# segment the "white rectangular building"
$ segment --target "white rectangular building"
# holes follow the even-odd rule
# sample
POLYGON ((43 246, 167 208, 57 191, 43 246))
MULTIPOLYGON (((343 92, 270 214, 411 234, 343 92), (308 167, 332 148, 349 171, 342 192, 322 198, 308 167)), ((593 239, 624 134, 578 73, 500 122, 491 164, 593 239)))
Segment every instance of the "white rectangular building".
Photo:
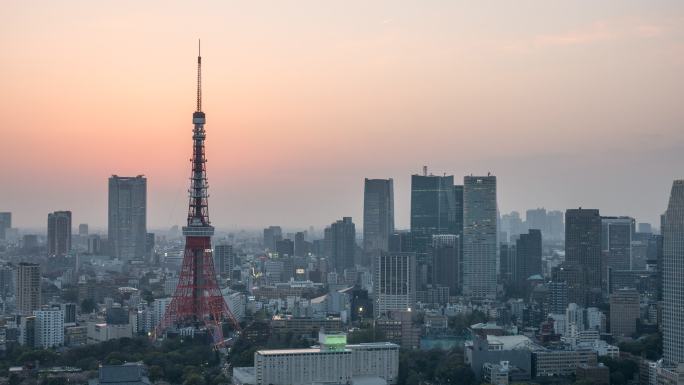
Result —
POLYGON ((35 318, 35 346, 45 349, 53 347, 62 346, 64 343, 64 311, 58 308, 57 308, 32 311, 35 318))
MULTIPOLYGON (((321 333, 319 337, 320 346, 304 349, 260 350, 255 353, 254 384, 258 385, 319 384, 345 384, 350 383, 356 378, 377 378, 389 384, 396 384, 398 375, 399 355, 399 346, 390 342, 346 345, 346 334, 325 334, 321 333)), ((235 368, 241 370, 245 368, 235 368)))

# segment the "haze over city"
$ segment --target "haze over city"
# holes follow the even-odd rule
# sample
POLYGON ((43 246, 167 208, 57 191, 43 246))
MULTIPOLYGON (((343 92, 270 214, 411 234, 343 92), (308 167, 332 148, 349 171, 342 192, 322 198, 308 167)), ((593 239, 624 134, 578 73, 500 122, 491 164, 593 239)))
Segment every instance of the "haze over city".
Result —
POLYGON ((363 178, 395 178, 396 227, 409 227, 410 176, 426 165, 437 175, 497 175, 500 212, 533 208, 601 207, 601 213, 627 215, 655 224, 665 209, 672 178, 683 177, 684 151, 683 109, 684 7, 681 2, 427 2, 391 1, 375 2, 227 3, 161 2, 5 1, 0 7, 1 83, 0 210, 13 211, 16 227, 43 227, 47 213, 58 209, 73 210, 74 221, 106 228, 107 177, 144 174, 148 180, 148 226, 154 228, 183 223, 186 213, 190 126, 188 112, 193 106, 196 39, 202 39, 211 221, 218 229, 259 228, 274 222, 293 227, 322 226, 344 215, 352 215, 361 227, 363 178))

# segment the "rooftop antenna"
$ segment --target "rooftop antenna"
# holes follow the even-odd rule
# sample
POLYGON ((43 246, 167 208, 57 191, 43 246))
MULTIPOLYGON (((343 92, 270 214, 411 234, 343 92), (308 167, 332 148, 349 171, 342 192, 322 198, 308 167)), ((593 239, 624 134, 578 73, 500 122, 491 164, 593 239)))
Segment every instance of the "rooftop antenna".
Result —
POLYGON ((196 111, 200 113, 202 109, 201 102, 201 96, 202 98, 201 89, 201 40, 198 39, 198 46, 197 69, 197 107, 196 111))

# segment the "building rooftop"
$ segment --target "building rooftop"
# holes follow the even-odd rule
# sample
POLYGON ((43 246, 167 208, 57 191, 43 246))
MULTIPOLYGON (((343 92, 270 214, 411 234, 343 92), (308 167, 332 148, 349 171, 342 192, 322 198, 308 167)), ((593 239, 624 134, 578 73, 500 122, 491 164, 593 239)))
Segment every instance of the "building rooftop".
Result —
POLYGON ((503 328, 495 323, 479 323, 472 325, 469 327, 473 330, 480 329, 487 329, 491 330, 492 329, 496 329, 503 330, 503 328))
POLYGON ((348 349, 340 350, 326 350, 319 347, 311 347, 313 348, 291 349, 285 349, 263 350, 259 350, 255 353, 266 356, 270 355, 289 354, 306 354, 327 353, 350 352, 352 351, 348 349))
POLYGON ((150 380, 146 377, 146 373, 144 365, 136 363, 130 363, 122 365, 108 365, 100 367, 99 371, 98 384, 136 385, 150 384, 150 380))
POLYGON ((487 335, 487 342, 491 345, 500 345, 502 350, 532 349, 536 346, 528 336, 522 335, 500 336, 487 335))
POLYGON ((314 346, 309 348, 293 349, 281 349, 259 350, 255 353, 265 356, 283 354, 308 354, 325 353, 350 352, 356 348, 370 348, 374 347, 399 348, 399 345, 389 342, 375 342, 373 343, 347 344, 345 349, 333 350, 321 348, 320 346, 314 346))
POLYGON ((376 376, 353 376, 350 383, 352 385, 387 385, 387 381, 386 380, 376 376))

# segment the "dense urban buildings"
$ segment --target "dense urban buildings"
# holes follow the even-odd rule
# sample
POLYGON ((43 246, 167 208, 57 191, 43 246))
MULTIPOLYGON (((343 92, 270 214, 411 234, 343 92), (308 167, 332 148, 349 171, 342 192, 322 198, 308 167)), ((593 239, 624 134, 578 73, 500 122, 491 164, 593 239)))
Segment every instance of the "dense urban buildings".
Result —
POLYGON ((147 209, 147 179, 141 175, 133 177, 121 177, 114 175, 109 178, 108 239, 111 246, 111 252, 113 256, 124 260, 141 259, 146 255, 147 209))
POLYGON ((48 255, 53 256, 64 256, 71 250, 72 217, 71 211, 56 211, 48 215, 47 226, 47 231, 48 255))
POLYGON ((463 221, 464 225, 463 232, 463 295, 479 298, 492 298, 496 297, 497 271, 497 210, 496 177, 488 174, 488 176, 466 176, 464 180, 463 201, 463 221))
POLYGON ((667 364, 676 365, 684 362, 684 313, 681 309, 684 309, 684 180, 674 180, 672 187, 667 208, 663 218, 662 228, 663 234, 664 282, 663 337, 663 357, 667 364))
POLYGON ((376 253, 389 250, 388 245, 390 235, 394 232, 394 198, 393 179, 368 179, 366 178, 364 182, 364 200, 363 207, 364 211, 363 222, 363 248, 365 253, 376 253))
MULTIPOLYGON (((616 192, 593 191, 596 196, 571 196, 573 188, 610 186, 590 176, 582 183, 557 163, 541 164, 535 157, 520 166, 527 168, 525 178, 486 175, 453 176, 460 167, 489 164, 493 156, 509 160, 510 153, 475 135, 482 126, 474 121, 455 144, 422 133, 422 127, 443 123, 447 135, 455 122, 422 114, 380 137, 355 138, 345 131, 338 146, 348 150, 351 143, 377 148, 376 158, 390 165, 369 163, 351 151, 329 163, 307 139, 295 144, 280 140, 282 155, 267 144, 257 156, 268 155, 279 161, 286 152, 302 159, 303 172, 266 173, 246 161, 242 178, 222 178, 218 185, 219 216, 239 205, 228 223, 209 216, 205 115, 202 108, 201 57, 197 56, 196 108, 192 117, 192 153, 187 206, 172 208, 157 192, 147 200, 147 180, 142 176, 109 178, 109 193, 87 189, 83 176, 75 174, 88 205, 73 201, 75 194, 66 195, 73 211, 57 211, 44 218, 54 202, 37 202, 36 207, 14 207, 14 198, 0 202, 0 224, 0 383, 15 385, 104 384, 264 385, 538 384, 684 385, 684 192, 684 181, 674 181, 667 210, 656 224, 665 199, 655 213, 642 211, 654 198, 635 200, 627 189, 616 192), (384 173, 416 159, 384 155, 382 148, 394 147, 397 128, 411 130, 413 139, 430 141, 398 148, 401 155, 437 156, 434 160, 454 168, 447 173, 411 175, 408 187, 409 172, 390 179, 369 179, 349 168, 363 164, 366 173, 384 173), (250 196, 265 213, 252 212, 227 191, 245 184, 257 185, 265 195, 250 196), (554 210, 539 205, 561 197, 563 202, 602 202, 603 208, 554 210), (339 191, 356 190, 353 205, 335 194, 324 193, 301 199, 312 187, 339 191), (296 177, 324 168, 328 174, 317 183, 297 185, 296 177), (343 167, 351 176, 344 187, 330 182, 343 167), (537 183, 547 180, 561 181, 552 197, 537 183), (351 215, 363 214, 360 236, 351 215), (457 163, 449 161, 447 147, 463 158, 457 163), (394 208, 395 188, 403 188, 399 207, 394 208), (34 226, 28 211, 35 210, 39 223, 34 226), (103 221, 108 196, 108 228, 103 221), (149 202, 155 219, 145 217, 149 202), (517 200, 533 205, 514 207, 517 200), (507 211, 499 212, 499 198, 507 211), (482 159, 467 160, 476 152, 482 159)), ((628 171, 654 194, 667 192, 658 179, 666 173, 635 167, 628 171)), ((134 156, 131 164, 112 164, 112 168, 141 167, 158 175, 158 170, 134 156)), ((176 154, 175 139, 158 137, 162 149, 176 154)), ((599 144, 593 142, 588 162, 601 153, 599 144)), ((64 191, 53 184, 49 193, 62 200, 64 191)), ((240 146, 222 146, 226 153, 240 155, 240 146)), ((500 141, 510 147, 529 140, 511 141, 505 134, 500 141)), ((357 134, 367 127, 348 119, 357 134)), ((217 127, 224 138, 234 127, 217 127)), ((577 145, 562 138, 563 150, 577 145)), ((641 25, 637 34, 654 34, 641 25)), ((383 113, 384 101, 371 114, 383 113)), ((493 117, 505 124, 511 116, 493 117)), ((238 164, 225 163, 224 173, 238 164)), ((15 182, 5 192, 24 186, 15 182)), ((662 34, 671 36, 670 24, 662 34)))

